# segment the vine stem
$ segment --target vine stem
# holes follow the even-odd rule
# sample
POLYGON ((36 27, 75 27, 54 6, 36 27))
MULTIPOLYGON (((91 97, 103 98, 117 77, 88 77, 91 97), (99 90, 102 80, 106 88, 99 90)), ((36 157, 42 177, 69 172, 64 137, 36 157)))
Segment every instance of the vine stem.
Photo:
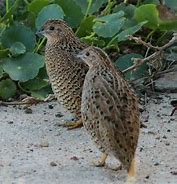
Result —
POLYGON ((9 0, 6 0, 6 13, 8 13, 9 9, 9 0))
POLYGON ((46 39, 45 36, 37 46, 35 50, 34 51, 34 52, 38 52, 42 46, 46 39))
MULTIPOLYGON (((85 18, 86 19, 92 4, 92 1, 94 0, 89 0, 88 3, 88 4, 84 17, 81 22, 81 23, 84 22, 85 18)), ((80 25, 75 32, 76 36, 80 28, 80 25)))

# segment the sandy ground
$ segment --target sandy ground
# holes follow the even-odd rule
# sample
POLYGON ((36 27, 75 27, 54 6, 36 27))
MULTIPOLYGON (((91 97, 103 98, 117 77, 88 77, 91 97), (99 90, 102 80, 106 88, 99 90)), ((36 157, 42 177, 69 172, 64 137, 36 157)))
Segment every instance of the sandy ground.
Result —
MULTIPOLYGON (((112 157, 108 161, 108 168, 98 168, 93 166, 92 161, 98 159, 100 154, 94 145, 90 140, 83 128, 75 130, 69 131, 58 125, 66 119, 70 119, 71 115, 67 112, 56 102, 40 104, 31 107, 32 112, 25 110, 19 107, 8 107, 0 106, 0 184, 121 184, 125 183, 126 173, 124 170, 118 171, 111 170, 110 167, 116 167, 118 163, 112 157)), ((177 112, 174 116, 170 116, 172 108, 170 104, 170 100, 177 98, 177 94, 160 94, 159 97, 150 99, 146 106, 146 110, 142 113, 142 117, 147 128, 141 128, 141 134, 137 152, 138 167, 137 178, 137 184, 177 184, 177 112)))

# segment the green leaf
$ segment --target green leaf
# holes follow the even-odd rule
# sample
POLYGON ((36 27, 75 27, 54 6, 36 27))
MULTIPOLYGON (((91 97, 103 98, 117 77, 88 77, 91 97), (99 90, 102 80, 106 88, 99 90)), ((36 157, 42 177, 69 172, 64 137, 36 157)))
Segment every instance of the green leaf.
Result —
POLYGON ((79 37, 83 37, 91 34, 93 25, 94 24, 93 19, 94 21, 95 16, 90 16, 88 17, 81 22, 79 29, 77 33, 78 38, 79 37))
MULTIPOLYGON (((118 58, 115 63, 116 66, 122 71, 133 65, 133 61, 130 59, 135 58, 143 58, 143 56, 139 54, 131 53, 133 54, 127 54, 118 58)), ((140 66, 137 70, 128 72, 125 75, 126 79, 132 80, 137 79, 143 76, 147 70, 147 66, 148 65, 144 64, 140 66)))
POLYGON ((45 6, 39 13, 36 19, 36 28, 39 29, 40 29, 45 22, 50 19, 63 19, 65 14, 64 13, 62 9, 59 5, 55 4, 50 4, 52 5, 45 6))
POLYGON ((10 49, 2 49, 4 50, 0 50, 0 58, 4 58, 8 56, 9 50, 10 49))
POLYGON ((136 25, 125 30, 121 32, 117 35, 118 41, 118 42, 127 40, 130 35, 132 35, 141 29, 144 24, 148 22, 147 21, 143 21, 145 22, 142 22, 136 25))
POLYGON ((121 4, 117 4, 119 5, 114 7, 116 8, 113 9, 114 14, 116 12, 122 11, 126 14, 124 16, 129 19, 132 19, 134 15, 134 12, 136 8, 137 7, 131 4, 128 4, 128 5, 124 3, 119 3, 121 4))
MULTIPOLYGON (((159 5, 159 3, 160 5, 159 0, 146 0, 142 3, 145 4, 154 4, 159 5)), ((170 1, 171 1, 172 0, 170 0, 170 1)))
POLYGON ((124 24, 125 20, 124 13, 123 11, 118 11, 120 12, 115 13, 105 16, 98 18, 94 19, 95 23, 93 26, 93 30, 100 36, 105 37, 105 38, 114 36, 117 32, 118 33, 124 24))
POLYGON ((137 8, 135 12, 135 19, 139 22, 146 21, 147 19, 148 23, 144 25, 147 27, 156 30, 154 29, 158 29, 157 28, 164 31, 172 31, 177 30, 177 17, 164 5, 159 5, 157 6, 153 4, 145 4, 147 5, 143 5, 137 8))
POLYGON ((66 1, 60 0, 56 0, 56 3, 60 5, 64 12, 66 16, 65 17, 66 22, 72 27, 77 27, 80 23, 83 18, 84 15, 83 14, 79 5, 77 4, 72 0, 64 0, 66 1))
POLYGON ((33 91, 31 93, 32 96, 40 100, 43 100, 48 97, 49 94, 53 94, 52 90, 50 86, 46 86, 48 87, 45 87, 39 90, 33 91))
POLYGON ((3 76, 3 70, 1 66, 0 67, 0 80, 3 76))
POLYGON ((48 0, 33 0, 28 6, 28 11, 33 12, 33 13, 38 14, 41 9, 45 6, 46 6, 51 2, 48 0))
POLYGON ((36 53, 26 53, 26 54, 13 58, 7 58, 3 59, 3 61, 1 65, 3 69, 11 78, 12 79, 17 81, 18 80, 22 82, 24 82, 37 76, 38 73, 40 68, 42 68, 44 65, 44 57, 36 53))
POLYGON ((21 85, 24 89, 29 91, 40 90, 42 88, 46 87, 49 83, 48 82, 43 80, 43 79, 42 79, 37 78, 30 80, 24 83, 21 83, 21 85))
POLYGON ((10 48, 10 51, 13 56, 17 56, 21 54, 24 54, 26 52, 26 48, 24 44, 20 42, 15 42, 15 44, 14 42, 10 48))
POLYGON ((36 39, 34 32, 31 31, 31 29, 23 25, 18 23, 18 24, 13 25, 7 29, 2 33, 1 41, 3 46, 7 48, 9 48, 16 42, 20 42, 25 46, 27 51, 31 51, 33 50, 35 45, 36 39))
POLYGON ((9 19, 10 20, 17 10, 18 7, 20 6, 21 0, 14 0, 13 3, 13 4, 9 9, 7 12, 0 21, 3 22, 4 20, 8 20, 9 19))
MULTIPOLYGON (((91 14, 95 13, 96 12, 100 9, 103 4, 107 2, 107 0, 92 0, 92 4, 90 8, 88 13, 91 14)), ((73 0, 81 7, 83 14, 85 14, 88 7, 88 2, 91 0, 73 0)))
POLYGON ((156 5, 154 4, 145 4, 147 5, 143 5, 139 7, 135 10, 135 18, 138 22, 149 21, 144 25, 147 27, 151 29, 157 29, 158 27, 158 18, 159 20, 158 16, 159 14, 156 8, 156 5))
POLYGON ((6 100, 14 96, 16 92, 16 87, 15 83, 11 80, 9 79, 4 80, 0 81, 0 96, 1 98, 6 100))

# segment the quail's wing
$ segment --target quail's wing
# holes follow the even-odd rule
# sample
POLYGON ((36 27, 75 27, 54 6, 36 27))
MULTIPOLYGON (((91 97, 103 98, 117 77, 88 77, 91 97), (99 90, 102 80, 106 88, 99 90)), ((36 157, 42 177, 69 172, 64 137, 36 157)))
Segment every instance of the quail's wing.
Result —
POLYGON ((139 113, 137 104, 137 100, 135 96, 124 79, 120 77, 114 76, 109 72, 110 77, 106 74, 100 76, 95 80, 94 86, 98 94, 96 100, 96 104, 99 109, 102 118, 100 123, 108 132, 113 141, 112 143, 116 145, 120 148, 123 146, 128 149, 132 149, 132 152, 134 152, 136 148, 139 132, 139 113))

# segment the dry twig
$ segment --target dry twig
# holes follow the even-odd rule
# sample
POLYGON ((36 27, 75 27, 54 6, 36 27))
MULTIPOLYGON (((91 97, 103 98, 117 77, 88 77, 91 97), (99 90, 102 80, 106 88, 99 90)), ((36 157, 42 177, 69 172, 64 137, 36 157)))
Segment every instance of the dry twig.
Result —
POLYGON ((132 59, 134 63, 135 64, 130 67, 124 70, 123 73, 125 73, 129 71, 134 70, 136 69, 144 63, 148 61, 152 60, 160 56, 164 50, 168 48, 173 45, 173 44, 177 42, 177 33, 174 33, 172 39, 166 44, 161 47, 155 46, 154 46, 149 43, 144 42, 141 38, 130 36, 129 35, 129 40, 133 40, 137 43, 141 44, 148 48, 151 48, 156 50, 153 54, 143 59, 139 58, 132 58, 132 59))

